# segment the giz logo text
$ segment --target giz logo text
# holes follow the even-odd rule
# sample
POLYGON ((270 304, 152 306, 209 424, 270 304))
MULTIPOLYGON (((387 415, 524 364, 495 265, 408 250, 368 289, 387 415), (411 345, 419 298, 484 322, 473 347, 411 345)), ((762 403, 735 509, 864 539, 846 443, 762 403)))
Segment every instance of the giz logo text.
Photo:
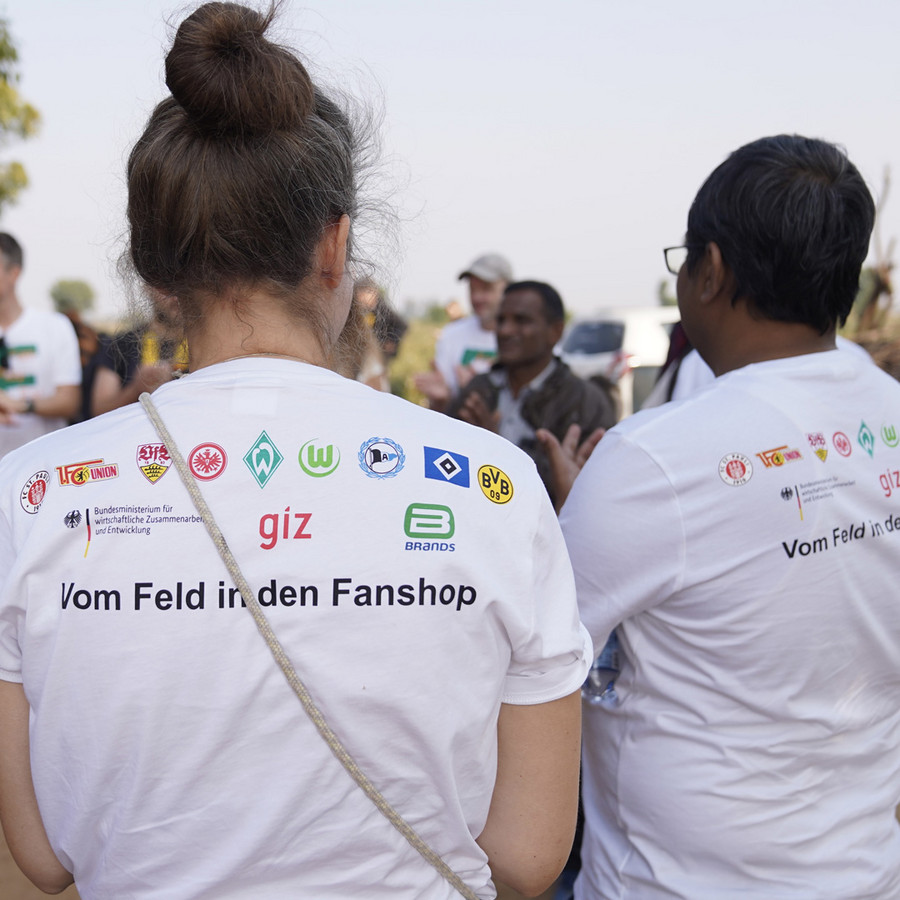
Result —
POLYGON ((259 521, 259 534, 262 539, 260 547, 265 550, 270 550, 274 548, 280 539, 286 540, 311 539, 312 535, 306 530, 311 518, 311 513, 299 512, 291 513, 290 507, 286 507, 283 513, 264 514, 259 521))

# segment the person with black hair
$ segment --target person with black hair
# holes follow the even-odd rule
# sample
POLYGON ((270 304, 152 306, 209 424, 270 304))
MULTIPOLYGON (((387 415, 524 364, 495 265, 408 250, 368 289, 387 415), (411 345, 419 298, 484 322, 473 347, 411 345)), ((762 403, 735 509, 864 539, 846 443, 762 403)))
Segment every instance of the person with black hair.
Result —
POLYGON ((726 900, 754 896, 826 900, 900 897, 900 703, 900 607, 897 602, 900 477, 900 386, 858 353, 835 349, 835 332, 851 309, 874 221, 875 205, 860 174, 841 149, 820 140, 782 135, 756 141, 735 151, 708 177, 690 209, 684 246, 665 250, 687 336, 717 377, 707 389, 681 402, 641 412, 609 431, 576 480, 560 517, 574 567, 582 617, 598 648, 614 628, 620 645, 614 689, 605 702, 585 707, 584 782, 585 832, 575 898, 726 900))
POLYGON ((578 620, 571 570, 555 514, 528 458, 499 438, 349 380, 328 368, 347 351, 355 327, 346 325, 359 264, 352 224, 363 205, 358 190, 363 144, 355 121, 314 83, 296 55, 266 37, 273 14, 215 1, 201 6, 181 23, 166 61, 167 97, 156 107, 128 159, 130 264, 156 297, 174 298, 185 333, 189 373, 133 403, 13 453, 0 464, 0 818, 15 860, 40 888, 55 893, 74 880, 82 899, 193 900, 495 897, 494 877, 532 895, 551 884, 568 853, 575 822, 580 734, 579 689, 590 663, 590 642, 578 620))
POLYGON ((490 372, 473 377, 450 406, 448 414, 483 428, 495 431, 525 451, 534 461, 551 499, 555 499, 555 488, 551 475, 550 462, 543 445, 547 433, 562 443, 569 435, 569 442, 586 457, 607 428, 612 427, 617 420, 616 406, 611 396, 596 384, 578 378, 554 352, 564 329, 565 312, 562 299, 552 285, 537 281, 520 281, 507 286, 502 297, 496 323, 498 358, 490 372))

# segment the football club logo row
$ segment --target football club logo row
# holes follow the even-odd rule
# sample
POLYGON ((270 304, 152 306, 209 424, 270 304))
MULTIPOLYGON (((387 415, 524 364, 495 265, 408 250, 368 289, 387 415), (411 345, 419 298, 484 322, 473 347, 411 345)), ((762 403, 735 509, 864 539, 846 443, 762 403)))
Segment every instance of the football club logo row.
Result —
MULTIPOLYGON (((372 437, 361 443, 357 453, 358 466, 365 475, 374 479, 392 479, 406 468, 407 458, 402 446, 388 437, 372 437)), ((464 488, 470 488, 470 461, 465 455, 440 448, 424 446, 424 477, 464 488)), ((285 458, 264 429, 243 457, 243 462, 259 486, 264 489, 285 458)), ((56 466, 57 481, 62 486, 81 486, 93 482, 117 478, 120 471, 119 464, 99 458, 56 466)), ((324 478, 335 472, 341 463, 341 451, 335 445, 312 439, 301 445, 297 458, 300 467, 309 477, 324 478)), ((204 442, 193 448, 185 460, 190 473, 199 481, 210 481, 219 477, 228 465, 228 454, 219 444, 204 442)), ((135 460, 138 469, 150 483, 157 483, 174 463, 163 443, 146 443, 137 447, 135 460)), ((507 504, 514 495, 513 483, 507 474, 493 465, 482 465, 477 472, 477 483, 485 497, 495 504, 507 504)), ((33 513, 40 507, 50 480, 50 473, 44 471, 35 473, 22 490, 21 503, 26 512, 33 513)))
MULTIPOLYGON (((732 453, 723 457, 719 464, 719 475, 725 483, 734 486, 744 485, 753 475, 753 462, 746 456, 739 453, 732 453)), ((803 454, 800 449, 786 444, 758 452, 756 456, 765 468, 779 468, 789 463, 803 459, 803 454)), ((870 458, 874 458, 877 441, 875 433, 863 420, 857 433, 857 444, 870 458)), ((829 455, 828 441, 822 432, 806 434, 809 447, 816 457, 824 463, 829 455)), ((855 447, 851 440, 844 432, 838 431, 831 436, 831 446, 842 458, 850 457, 855 447)), ((896 428, 892 425, 884 425, 880 430, 881 440, 885 446, 892 449, 897 447, 900 441, 896 428)))
MULTIPOLYGON (((393 479, 406 468, 407 456, 402 446, 390 438, 376 436, 363 441, 356 454, 359 469, 368 477, 375 479, 393 479)), ((471 483, 469 458, 463 454, 436 447, 424 446, 424 477, 468 489, 471 483)), ((242 459, 260 487, 264 487, 285 459, 267 433, 263 431, 242 459)), ((301 469, 308 475, 315 478, 327 477, 337 470, 342 459, 340 450, 333 444, 322 444, 315 439, 303 443, 299 451, 298 460, 301 469)), ((491 465, 483 465, 477 471, 477 482, 485 496, 494 503, 504 504, 513 498, 514 489, 511 479, 500 469, 491 465)))

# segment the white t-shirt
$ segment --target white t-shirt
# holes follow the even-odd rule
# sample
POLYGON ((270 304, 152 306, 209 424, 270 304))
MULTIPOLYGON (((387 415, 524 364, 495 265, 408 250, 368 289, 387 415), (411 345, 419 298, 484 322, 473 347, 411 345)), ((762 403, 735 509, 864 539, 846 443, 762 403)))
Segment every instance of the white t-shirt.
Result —
MULTIPOLYGON (((300 898, 450 898, 456 894, 400 836, 351 780, 311 725, 266 647, 141 407, 135 404, 35 442, 0 463, 0 679, 23 682, 30 703, 33 773, 39 805, 52 845, 86 900, 216 900, 300 898)), ((153 397, 282 644, 335 732, 382 793, 483 899, 495 896, 485 856, 475 842, 487 816, 496 770, 496 723, 500 702, 535 705, 576 691, 589 667, 590 643, 577 617, 572 576, 560 530, 529 458, 498 437, 314 367, 282 360, 244 359, 206 368, 159 389, 153 397)))
MULTIPOLYGON (((641 409, 649 409, 660 405, 664 402, 682 400, 695 395, 713 383, 715 379, 715 374, 696 349, 692 349, 684 357, 677 366, 670 367, 655 386, 642 405, 641 409), (668 397, 672 377, 675 377, 675 385, 668 397)), ((837 348, 856 354, 862 359, 874 365, 871 357, 865 349, 853 341, 837 335, 835 339, 837 348)))
MULTIPOLYGON (((71 322, 62 314, 29 308, 25 308, 13 324, 4 331, 0 331, 7 345, 9 365, 5 372, 0 369, 0 389, 13 399, 34 399, 53 395, 57 387, 81 384, 81 365, 77 338, 71 322)), ((40 436, 63 427, 67 424, 65 419, 45 417, 34 414, 16 414, 14 423, 6 425, 0 424, 0 457, 12 450, 40 436)))
POLYGON ((626 659, 616 685, 618 706, 585 708, 584 802, 587 822, 576 898, 723 900, 761 896, 790 900, 884 900, 900 896, 900 828, 893 814, 900 799, 900 457, 900 385, 857 354, 834 351, 755 364, 726 374, 695 398, 637 414, 608 433, 577 481, 560 518, 576 573, 580 611, 597 647, 616 625, 626 659))
POLYGON ((459 392, 460 386, 457 376, 457 368, 461 366, 471 368, 474 374, 482 374, 490 369, 491 364, 495 361, 497 353, 495 332, 486 330, 482 327, 479 319, 473 315, 447 324, 443 329, 438 339, 435 350, 435 366, 444 378, 451 390, 451 396, 459 392))

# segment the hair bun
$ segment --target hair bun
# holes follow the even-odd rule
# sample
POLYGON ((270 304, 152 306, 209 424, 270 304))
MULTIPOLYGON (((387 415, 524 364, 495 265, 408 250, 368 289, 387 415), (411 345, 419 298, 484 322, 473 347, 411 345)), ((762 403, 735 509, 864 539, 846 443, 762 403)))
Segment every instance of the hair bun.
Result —
POLYGON ((315 108, 314 88, 305 68, 292 53, 268 41, 264 35, 274 15, 274 9, 266 15, 235 3, 211 2, 200 7, 180 24, 165 64, 166 83, 173 96, 199 128, 207 132, 263 133, 297 128, 315 108))

